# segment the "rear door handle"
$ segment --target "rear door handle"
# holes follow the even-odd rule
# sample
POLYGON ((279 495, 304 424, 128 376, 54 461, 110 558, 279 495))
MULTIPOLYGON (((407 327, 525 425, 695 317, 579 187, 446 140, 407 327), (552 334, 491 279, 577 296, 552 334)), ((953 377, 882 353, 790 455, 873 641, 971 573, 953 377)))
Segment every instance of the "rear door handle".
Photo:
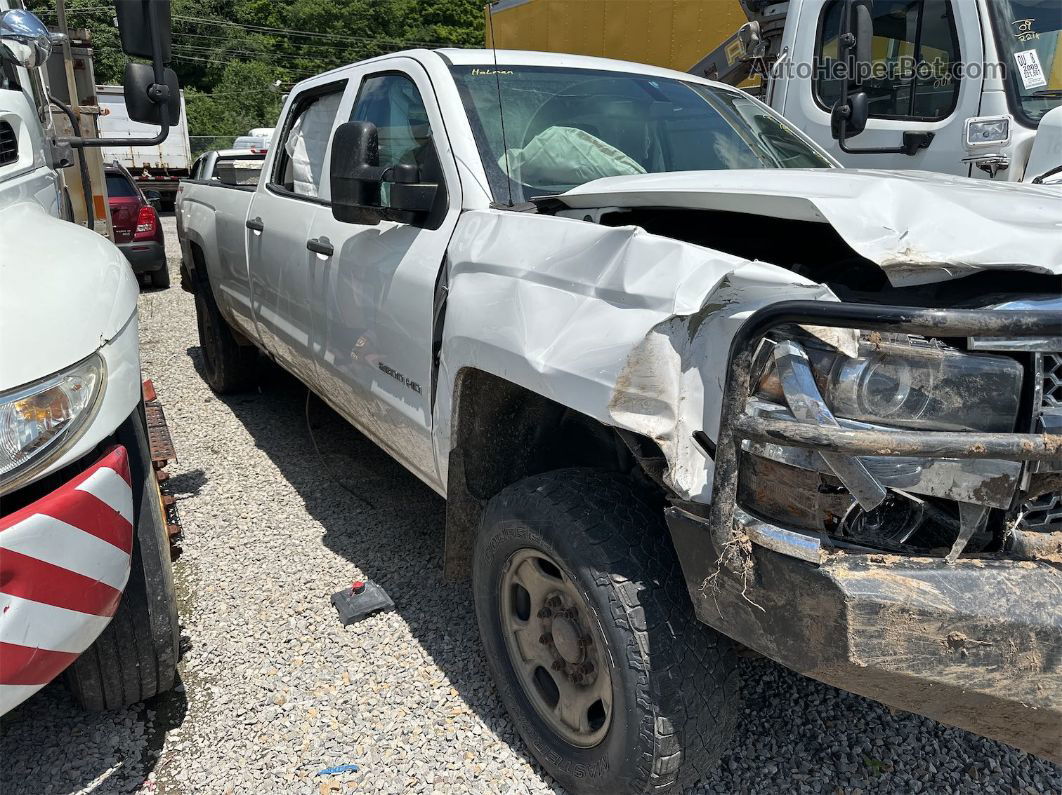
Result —
POLYGON ((264 224, 259 216, 255 218, 246 220, 245 225, 247 229, 259 232, 264 232, 264 224))
POLYGON ((323 238, 321 239, 311 239, 306 241, 306 247, 309 251, 326 256, 332 256, 334 252, 334 249, 331 243, 327 241, 328 240, 323 238))

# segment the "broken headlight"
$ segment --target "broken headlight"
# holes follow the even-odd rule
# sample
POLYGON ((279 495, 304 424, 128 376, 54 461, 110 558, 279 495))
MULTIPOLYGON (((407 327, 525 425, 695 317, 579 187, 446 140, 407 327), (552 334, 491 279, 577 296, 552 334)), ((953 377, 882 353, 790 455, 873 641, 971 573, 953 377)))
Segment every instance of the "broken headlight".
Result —
MULTIPOLYGON (((1007 432, 1014 430, 1019 409, 1023 369, 1018 362, 1005 356, 967 353, 919 338, 890 337, 874 334, 861 337, 857 357, 805 344, 817 385, 829 407, 836 416, 879 425, 929 430, 1007 432)), ((757 395, 784 405, 785 400, 771 357, 766 357, 756 388, 757 395)))

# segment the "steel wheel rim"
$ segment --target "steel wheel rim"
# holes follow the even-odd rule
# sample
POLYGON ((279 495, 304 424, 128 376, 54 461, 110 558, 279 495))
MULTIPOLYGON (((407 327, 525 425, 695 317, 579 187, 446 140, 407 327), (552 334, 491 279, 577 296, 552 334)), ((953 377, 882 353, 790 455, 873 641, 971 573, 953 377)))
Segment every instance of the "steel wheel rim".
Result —
POLYGON ((545 722, 568 743, 583 748, 595 747, 605 738, 611 723, 613 699, 612 678, 598 622, 578 588, 549 555, 538 550, 525 548, 514 553, 506 563, 500 585, 501 627, 510 661, 525 693, 545 722))

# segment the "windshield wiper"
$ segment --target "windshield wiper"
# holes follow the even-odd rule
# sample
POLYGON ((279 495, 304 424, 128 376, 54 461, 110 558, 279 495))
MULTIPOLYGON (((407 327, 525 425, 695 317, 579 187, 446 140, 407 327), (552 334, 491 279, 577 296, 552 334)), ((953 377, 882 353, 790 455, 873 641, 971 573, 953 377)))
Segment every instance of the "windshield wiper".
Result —
POLYGON ((1036 91, 1027 96, 1038 97, 1062 97, 1062 89, 1044 89, 1042 90, 1036 91))

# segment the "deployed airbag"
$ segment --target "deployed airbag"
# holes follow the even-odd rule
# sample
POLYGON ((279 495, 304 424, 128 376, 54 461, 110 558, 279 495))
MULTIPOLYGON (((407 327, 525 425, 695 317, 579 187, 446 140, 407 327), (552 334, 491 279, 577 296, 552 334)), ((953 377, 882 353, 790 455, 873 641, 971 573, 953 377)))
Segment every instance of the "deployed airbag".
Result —
POLYGON ((321 96, 295 120, 285 144, 285 149, 291 160, 293 191, 299 195, 317 197, 322 179, 323 166, 332 126, 342 96, 341 92, 321 96))
POLYGON ((561 126, 552 126, 537 134, 525 147, 511 149, 499 161, 499 167, 513 179, 527 185, 546 186, 579 184, 604 177, 633 175, 647 173, 641 165, 617 148, 581 129, 561 126))

